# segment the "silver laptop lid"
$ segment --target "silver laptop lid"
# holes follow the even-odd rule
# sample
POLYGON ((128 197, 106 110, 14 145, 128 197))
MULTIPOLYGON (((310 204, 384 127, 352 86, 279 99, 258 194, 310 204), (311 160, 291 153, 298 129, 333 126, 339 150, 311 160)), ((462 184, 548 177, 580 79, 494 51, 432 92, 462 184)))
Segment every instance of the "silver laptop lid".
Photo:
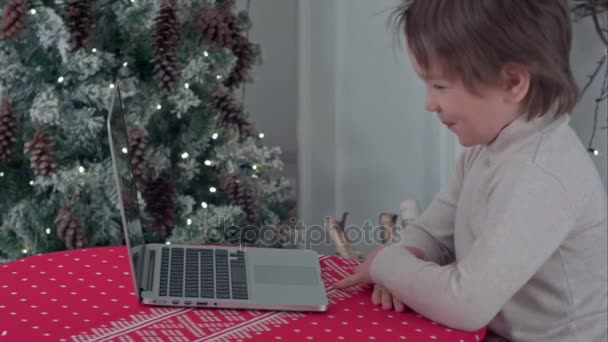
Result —
POLYGON ((130 264, 136 292, 138 296, 142 288, 142 279, 145 245, 140 216, 136 190, 134 186, 133 175, 131 168, 131 151, 128 150, 128 136, 124 113, 124 108, 119 88, 117 85, 116 90, 114 94, 112 106, 108 116, 107 125, 109 141, 118 193, 119 206, 121 212, 123 228, 127 247, 130 252, 130 264))

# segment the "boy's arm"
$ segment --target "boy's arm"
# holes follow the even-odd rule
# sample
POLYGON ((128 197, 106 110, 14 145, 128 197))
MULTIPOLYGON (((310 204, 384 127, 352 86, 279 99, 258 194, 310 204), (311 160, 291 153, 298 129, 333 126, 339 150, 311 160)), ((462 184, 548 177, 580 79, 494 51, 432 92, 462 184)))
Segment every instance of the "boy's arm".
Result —
POLYGON ((429 261, 442 265, 448 264, 454 261, 454 244, 453 239, 454 221, 457 204, 464 175, 465 161, 467 154, 465 150, 461 155, 455 166, 455 170, 449 182, 439 192, 425 211, 411 223, 404 227, 398 245, 404 247, 415 247, 422 251, 423 259, 429 261))
POLYGON ((455 259, 454 254, 453 231, 456 208, 449 202, 443 199, 440 192, 425 211, 415 220, 404 228, 400 241, 397 246, 404 247, 411 251, 411 247, 416 248, 423 259, 441 265, 445 265, 451 263, 455 259))
POLYGON ((467 255, 456 263, 443 266, 420 260, 404 249, 393 246, 386 247, 376 255, 371 266, 371 276, 373 281, 382 285, 395 297, 418 312, 431 319, 454 328, 473 331, 486 326, 512 296, 525 285, 558 248, 574 225, 574 213, 566 193, 559 181, 533 165, 506 173, 494 187, 483 232, 476 239, 467 255))

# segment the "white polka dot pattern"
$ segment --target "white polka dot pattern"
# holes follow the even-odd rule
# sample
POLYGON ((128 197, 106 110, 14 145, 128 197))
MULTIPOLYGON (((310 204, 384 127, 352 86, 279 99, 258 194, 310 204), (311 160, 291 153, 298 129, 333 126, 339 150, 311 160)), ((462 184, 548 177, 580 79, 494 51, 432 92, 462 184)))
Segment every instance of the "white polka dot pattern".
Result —
MULTIPOLYGON (((362 285, 344 290, 330 290, 328 296, 330 303, 328 313, 309 313, 150 307, 139 303, 133 291, 125 247, 108 247, 55 253, 29 257, 0 266, 0 341, 24 340, 41 341, 234 341, 398 341, 451 341, 474 342, 483 340, 485 329, 472 333, 451 329, 409 311, 402 313, 382 310, 372 304, 370 287, 362 285)), ((355 271, 358 261, 322 256, 323 280, 328 286, 355 271)))

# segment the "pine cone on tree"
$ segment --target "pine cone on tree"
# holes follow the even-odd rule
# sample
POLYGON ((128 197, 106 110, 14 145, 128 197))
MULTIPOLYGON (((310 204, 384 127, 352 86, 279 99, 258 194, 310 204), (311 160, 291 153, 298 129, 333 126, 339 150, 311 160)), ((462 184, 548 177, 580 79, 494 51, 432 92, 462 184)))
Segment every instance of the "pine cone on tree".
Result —
POLYGON ((240 31, 236 17, 231 10, 232 4, 224 4, 223 8, 208 8, 203 11, 200 18, 200 27, 204 38, 208 41, 216 45, 220 48, 228 48, 232 49, 235 45, 237 41, 237 37, 240 31))
POLYGON ((243 135, 251 129, 251 124, 243 111, 241 106, 237 104, 233 97, 227 90, 222 87, 217 87, 212 96, 212 102, 215 108, 219 111, 222 124, 225 127, 230 127, 238 129, 240 135, 243 135))
POLYGON ((0 34, 3 39, 7 40, 11 39, 21 32, 25 24, 27 7, 27 0, 9 0, 6 5, 3 11, 3 16, 2 21, 0 24, 0 34))
POLYGON ((172 90, 179 78, 178 74, 176 58, 177 52, 177 47, 180 39, 179 26, 176 11, 176 4, 175 0, 164 0, 160 10, 159 14, 155 19, 155 23, 153 36, 155 49, 154 62, 154 73, 161 83, 161 86, 166 90, 172 90))
POLYGON ((227 88, 232 89, 239 87, 242 82, 246 80, 253 65, 255 55, 252 43, 243 35, 239 35, 236 43, 232 50, 237 59, 236 65, 224 82, 224 84, 227 88))
POLYGON ((66 11, 66 20, 69 31, 71 35, 70 41, 74 47, 74 51, 88 47, 90 45, 93 29, 93 17, 90 2, 89 0, 69 0, 66 11))
POLYGON ((72 210, 69 204, 60 209, 58 214, 54 222, 57 228, 57 235, 60 239, 65 241, 67 248, 72 249, 84 247, 88 245, 88 239, 85 231, 82 226, 79 218, 72 210))
POLYGON ((173 216, 177 208, 176 199, 176 190, 168 180, 161 177, 147 184, 144 194, 145 201, 147 206, 147 210, 154 220, 151 228, 165 235, 168 229, 174 226, 173 216))
POLYGON ((52 151, 56 144, 55 137, 47 136, 45 135, 45 131, 43 127, 38 127, 32 140, 26 142, 24 147, 25 153, 30 155, 31 166, 37 175, 43 176, 47 176, 56 172, 59 165, 55 160, 54 156, 52 151))
POLYGON ((142 187, 149 182, 149 161, 146 153, 149 141, 143 130, 137 127, 133 127, 129 129, 128 136, 129 151, 131 151, 131 165, 137 187, 142 187))
POLYGON ((6 93, 2 100, 0 107, 0 159, 5 162, 9 161, 12 155, 14 147, 14 144, 16 140, 15 135, 15 128, 17 124, 16 118, 10 107, 9 99, 6 93))
POLYGON ((235 175, 228 175, 223 178, 222 185, 222 189, 228 196, 232 204, 240 207, 245 213, 247 222, 251 224, 255 223, 257 220, 257 205, 252 191, 245 186, 239 176, 235 175))

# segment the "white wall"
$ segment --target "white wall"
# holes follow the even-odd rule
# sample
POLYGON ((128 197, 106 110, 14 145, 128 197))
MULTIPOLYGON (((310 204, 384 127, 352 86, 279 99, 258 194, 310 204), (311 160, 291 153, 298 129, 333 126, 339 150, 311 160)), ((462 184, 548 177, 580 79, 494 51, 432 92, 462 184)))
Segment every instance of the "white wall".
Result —
MULTIPOLYGON (((377 225, 378 215, 384 211, 397 212, 399 204, 405 198, 418 198, 423 206, 427 205, 451 170, 456 151, 454 140, 439 124, 435 115, 424 112, 424 89, 411 68, 404 52, 392 48, 392 35, 386 27, 388 11, 398 0, 299 0, 300 30, 300 90, 299 131, 300 209, 301 217, 306 224, 322 224, 324 215, 341 215, 342 211, 350 211, 348 224, 362 225, 367 221, 377 225)), ((366 252, 374 246, 359 246, 366 252)))
MULTIPOLYGON (((250 15, 253 25, 249 36, 251 41, 261 46, 263 63, 253 69, 253 83, 246 85, 245 100, 246 109, 251 113, 251 118, 258 129, 265 134, 265 143, 271 146, 280 146, 283 152, 282 160, 285 164, 284 175, 297 187, 297 135, 298 89, 297 85, 298 53, 297 0, 252 0, 250 8, 250 15)), ((243 10, 247 9, 247 0, 238 0, 237 5, 239 9, 243 10)), ((238 91, 239 100, 242 93, 238 91)))
MULTIPOLYGON (((298 126, 298 168, 299 172, 298 203, 299 218, 307 225, 322 225, 324 216, 336 214, 337 165, 336 158, 336 110, 337 66, 336 51, 337 33, 334 19, 337 14, 336 1, 324 1, 298 0, 299 41, 299 62, 298 77, 299 81, 298 126)), ((323 253, 333 253, 332 249, 327 247, 318 250, 323 253)))
MULTIPOLYGON (((588 79, 587 75, 589 75, 595 70, 600 57, 604 55, 605 50, 594 29, 592 21, 587 19, 574 25, 574 33, 573 50, 571 55, 574 72, 578 83, 582 88, 588 79)), ((575 130, 585 145, 586 147, 593 131, 593 120, 595 108, 595 100, 600 93, 601 85, 606 69, 607 61, 586 93, 575 109, 572 115, 571 125, 575 130)), ((603 181, 605 189, 608 185, 608 130, 601 130, 599 127, 608 125, 608 105, 608 101, 604 101, 599 108, 599 113, 598 128, 596 132, 594 142, 594 148, 600 151, 600 155, 592 157, 603 181)))

